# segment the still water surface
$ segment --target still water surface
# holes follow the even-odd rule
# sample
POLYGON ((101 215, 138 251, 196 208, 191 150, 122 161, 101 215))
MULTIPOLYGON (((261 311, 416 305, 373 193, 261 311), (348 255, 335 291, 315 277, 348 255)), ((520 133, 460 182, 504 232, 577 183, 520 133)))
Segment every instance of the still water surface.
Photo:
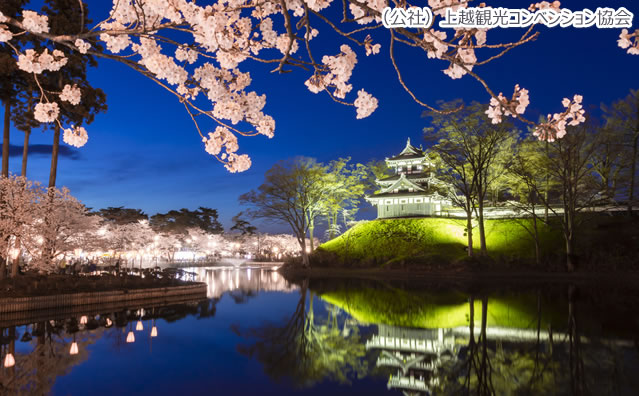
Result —
POLYGON ((553 394, 639 395, 639 291, 603 285, 533 285, 510 287, 484 285, 426 284, 344 280, 302 280, 291 283, 269 268, 252 267, 192 269, 195 278, 208 284, 208 299, 164 306, 133 307, 117 312, 90 312, 71 318, 58 318, 28 324, 3 320, 1 359, 11 352, 16 364, 11 368, 0 367, 0 394, 67 395, 289 395, 438 395, 479 394, 518 395, 553 394))

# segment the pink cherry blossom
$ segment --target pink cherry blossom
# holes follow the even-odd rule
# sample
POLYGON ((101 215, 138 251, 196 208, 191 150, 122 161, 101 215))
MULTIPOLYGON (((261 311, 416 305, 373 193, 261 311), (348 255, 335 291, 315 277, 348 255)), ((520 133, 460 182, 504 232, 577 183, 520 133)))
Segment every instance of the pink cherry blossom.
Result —
POLYGON ((378 100, 364 90, 364 89, 358 90, 358 96, 354 103, 357 110, 357 119, 361 119, 367 117, 375 111, 378 106, 378 100))
POLYGON ((48 20, 47 16, 40 15, 33 11, 25 10, 22 13, 23 19, 22 23, 25 29, 33 33, 48 33, 49 31, 48 20))
POLYGON ((59 96, 61 101, 66 101, 74 105, 78 105, 81 100, 81 90, 75 85, 72 86, 68 84, 66 84, 63 89, 59 96))
POLYGON ((580 95, 574 95, 573 100, 566 98, 562 101, 562 105, 568 109, 562 113, 549 114, 546 118, 546 120, 538 125, 533 132, 533 135, 537 137, 541 140, 552 142, 565 136, 567 132, 566 130, 566 126, 577 126, 585 121, 585 112, 582 107, 582 103, 583 97, 580 95))
POLYGON ((240 155, 233 153, 229 153, 227 161, 227 164, 225 164, 225 168, 232 173, 242 172, 250 168, 251 164, 251 161, 248 155, 244 154, 240 155))
POLYGON ((460 8, 466 8, 467 6, 468 0, 428 0, 428 4, 432 9, 434 15, 438 15, 443 17, 446 13, 446 9, 449 8, 453 11, 457 11, 460 8))
POLYGON ((87 42, 81 39, 76 39, 74 43, 80 53, 85 54, 86 54, 91 47, 91 45, 87 42))
POLYGON ((34 111, 34 118, 38 121, 44 123, 52 122, 56 120, 59 114, 59 108, 58 104, 54 102, 50 103, 41 103, 36 104, 34 111))
POLYGON ((561 9, 560 7, 561 5, 560 1, 555 1, 551 2, 547 1, 542 1, 540 2, 531 4, 529 8, 530 11, 540 10, 547 9, 551 9, 560 13, 561 9))
POLYGON ((34 49, 27 49, 24 54, 19 54, 17 65, 22 70, 29 73, 40 74, 44 71, 58 71, 67 63, 67 59, 61 51, 55 49, 51 54, 46 47, 40 55, 34 49))
POLYGON ((627 29, 622 29, 619 38, 618 42, 618 46, 624 49, 627 49, 627 53, 634 55, 639 55, 639 28, 633 33, 629 33, 627 29))
POLYGON ((208 134, 208 138, 204 137, 202 140, 205 144, 205 150, 210 154, 216 156, 220 154, 223 147, 227 153, 234 153, 239 149, 236 136, 231 133, 227 128, 218 126, 214 132, 208 134))
POLYGON ((428 48, 427 53, 428 58, 437 58, 441 59, 443 55, 448 49, 448 45, 445 41, 447 36, 446 32, 442 31, 435 31, 434 29, 430 29, 424 33, 424 41, 431 44, 432 48, 428 48))
POLYGON ((501 92, 496 98, 491 98, 489 105, 489 107, 485 113, 491 119, 493 124, 499 124, 502 120, 502 116, 511 116, 516 118, 518 114, 523 114, 530 102, 528 90, 521 88, 517 83, 512 97, 509 101, 501 92))
POLYGON ((13 38, 13 35, 9 30, 6 25, 2 24, 0 24, 0 43, 5 42, 7 42, 13 38))
POLYGON ((63 141, 68 144, 72 146, 80 148, 86 144, 88 140, 88 136, 87 132, 84 127, 78 126, 73 126, 70 128, 64 129, 63 137, 63 141))

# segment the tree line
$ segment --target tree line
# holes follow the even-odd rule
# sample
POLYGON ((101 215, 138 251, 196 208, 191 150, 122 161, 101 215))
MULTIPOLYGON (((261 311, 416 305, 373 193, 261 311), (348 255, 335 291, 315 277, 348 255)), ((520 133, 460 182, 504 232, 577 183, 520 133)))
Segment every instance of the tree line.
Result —
MULTIPOLYGON (((437 163, 438 177, 454 187, 449 195, 455 206, 462 208, 466 215, 468 244, 468 255, 473 257, 473 229, 477 228, 481 256, 486 254, 485 210, 486 204, 501 205, 532 219, 531 225, 523 223, 536 243, 535 256, 539 263, 539 224, 558 225, 564 238, 567 270, 575 270, 575 264, 577 231, 584 220, 583 212, 590 209, 618 209, 623 207, 631 216, 637 205, 637 155, 639 136, 639 90, 631 90, 627 96, 609 105, 601 105, 601 118, 589 113, 586 122, 575 126, 567 125, 565 137, 553 136, 546 140, 540 140, 527 131, 519 129, 512 123, 506 122, 496 125, 487 117, 485 105, 474 103, 449 114, 431 112, 423 114, 431 119, 431 126, 424 130, 426 139, 430 142, 432 159, 437 163)), ((456 101, 443 104, 443 108, 457 108, 463 103, 456 101)))

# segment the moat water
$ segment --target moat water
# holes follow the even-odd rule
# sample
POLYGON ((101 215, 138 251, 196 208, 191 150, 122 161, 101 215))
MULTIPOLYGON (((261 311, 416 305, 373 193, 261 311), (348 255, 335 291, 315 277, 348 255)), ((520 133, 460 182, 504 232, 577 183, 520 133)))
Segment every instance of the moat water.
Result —
POLYGON ((503 285, 442 282, 425 283, 311 279, 289 282, 270 268, 256 267, 193 268, 191 277, 208 284, 208 299, 167 305, 135 306, 116 312, 101 312, 90 309, 73 317, 61 317, 54 312, 34 323, 0 317, 2 332, 0 355, 0 394, 5 395, 272 395, 458 395, 462 394, 497 395, 639 395, 639 287, 602 284, 503 285))

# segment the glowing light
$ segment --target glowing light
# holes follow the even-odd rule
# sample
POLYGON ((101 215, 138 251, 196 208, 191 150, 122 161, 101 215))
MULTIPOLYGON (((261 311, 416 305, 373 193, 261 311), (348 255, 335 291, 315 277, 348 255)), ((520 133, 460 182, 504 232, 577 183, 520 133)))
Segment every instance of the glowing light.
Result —
POLYGON ((134 331, 130 331, 127 336, 126 341, 127 343, 131 343, 135 342, 135 336, 133 332, 134 331))
POLYGON ((70 355, 77 355, 79 352, 79 350, 77 342, 73 342, 70 349, 70 355))
POLYGON ((18 256, 20 252, 20 250, 19 249, 11 248, 9 251, 9 255, 12 259, 16 259, 18 256))
POLYGON ((139 320, 136 325, 136 331, 142 331, 143 329, 143 324, 141 320, 139 320))
POLYGON ((15 360, 12 354, 10 353, 8 353, 5 358, 4 363, 4 367, 9 368, 9 367, 13 367, 15 364, 15 360))
POLYGON ((88 323, 88 319, 87 316, 82 316, 80 319, 80 324, 85 325, 88 323))
POLYGON ((111 319, 109 318, 107 318, 106 321, 106 327, 111 327, 113 323, 111 319))
POLYGON ((151 332, 151 337, 157 337, 158 335, 157 327, 155 326, 153 326, 151 332))

